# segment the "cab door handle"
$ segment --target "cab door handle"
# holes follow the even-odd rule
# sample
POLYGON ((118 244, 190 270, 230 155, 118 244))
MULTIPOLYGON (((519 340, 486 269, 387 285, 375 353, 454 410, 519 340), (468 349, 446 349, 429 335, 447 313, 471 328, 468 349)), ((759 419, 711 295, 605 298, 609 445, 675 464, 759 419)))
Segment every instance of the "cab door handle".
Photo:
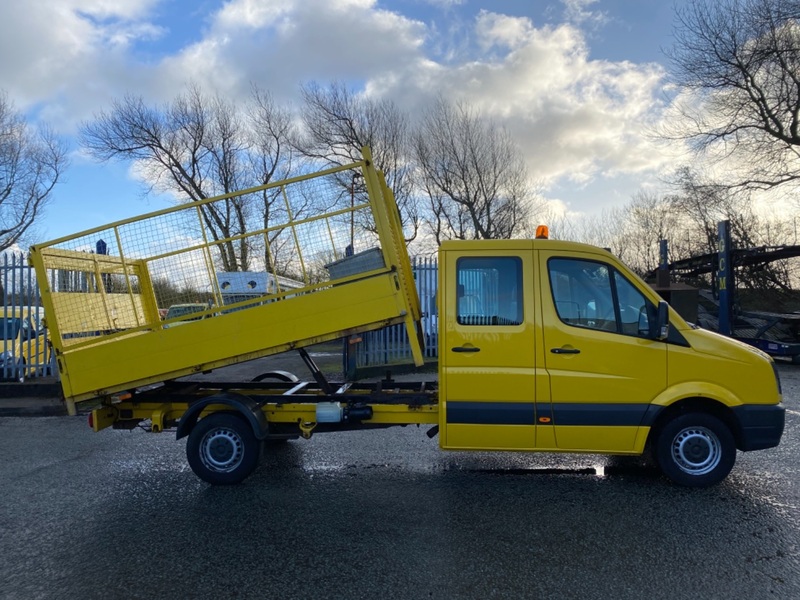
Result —
POLYGON ((454 352, 466 353, 470 353, 479 352, 480 348, 472 346, 462 346, 460 347, 453 347, 451 350, 454 352))
POLYGON ((580 350, 576 348, 552 348, 550 351, 555 354, 579 354, 580 350))

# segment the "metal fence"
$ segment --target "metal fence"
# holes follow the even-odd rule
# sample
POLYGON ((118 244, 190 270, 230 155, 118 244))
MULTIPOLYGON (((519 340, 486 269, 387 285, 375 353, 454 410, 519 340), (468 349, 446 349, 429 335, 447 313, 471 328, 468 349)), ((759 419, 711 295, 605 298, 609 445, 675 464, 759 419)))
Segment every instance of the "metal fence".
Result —
MULTIPOLYGON (((411 361, 411 351, 407 335, 402 325, 395 325, 360 335, 361 341, 355 345, 355 364, 356 368, 367 367, 374 367, 411 361)), ((436 258, 414 257, 412 261, 412 269, 421 306, 422 314, 421 326, 425 345, 424 352, 425 358, 438 358, 438 319, 436 298, 438 275, 438 262, 436 258)))
POLYGON ((23 381, 27 379, 51 376, 55 373, 51 350, 38 288, 33 270, 29 265, 25 254, 5 252, 0 259, 0 284, 3 302, 0 311, 2 340, 0 342, 0 378, 4 381, 23 381))

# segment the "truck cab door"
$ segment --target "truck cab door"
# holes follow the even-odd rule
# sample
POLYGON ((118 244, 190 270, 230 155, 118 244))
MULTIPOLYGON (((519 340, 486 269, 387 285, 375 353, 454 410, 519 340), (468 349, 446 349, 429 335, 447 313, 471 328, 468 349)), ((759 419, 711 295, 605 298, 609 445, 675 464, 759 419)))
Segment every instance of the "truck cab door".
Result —
MULTIPOLYGON (((450 449, 466 449, 519 450, 536 448, 535 389, 533 256, 530 242, 517 241, 494 245, 485 250, 461 250, 458 243, 443 245, 440 256, 439 304, 440 326, 440 446, 450 449)), ((461 243, 470 248, 488 248, 485 241, 481 245, 461 243)))
POLYGON ((557 450, 613 452, 632 452, 641 450, 646 434, 645 415, 653 399, 667 386, 667 344, 653 337, 651 324, 656 318, 657 306, 651 293, 645 293, 642 284, 621 266, 596 255, 575 252, 563 253, 541 250, 537 253, 542 292, 543 338, 545 362, 550 381, 552 416, 557 450))

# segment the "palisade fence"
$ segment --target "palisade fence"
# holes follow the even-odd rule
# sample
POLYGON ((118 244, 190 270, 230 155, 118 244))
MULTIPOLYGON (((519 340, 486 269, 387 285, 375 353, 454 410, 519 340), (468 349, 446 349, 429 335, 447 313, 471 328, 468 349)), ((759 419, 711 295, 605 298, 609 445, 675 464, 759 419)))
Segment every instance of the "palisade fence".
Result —
POLYGON ((3 302, 0 308, 0 318, 2 318, 2 339, 0 343, 0 378, 4 381, 23 381, 27 379, 51 376, 57 373, 49 343, 48 333, 43 320, 44 314, 33 268, 28 265, 27 257, 24 253, 4 252, 0 261, 0 284, 3 302))
MULTIPOLYGON (((397 363, 408 363, 411 359, 411 352, 407 334, 403 325, 395 325, 360 335, 361 341, 355 345, 355 368, 388 366, 397 363)), ((438 262, 436 258, 422 257, 412 257, 412 268, 423 315, 421 322, 425 346, 424 357, 434 359, 438 357, 438 319, 436 298, 438 275, 438 262)))

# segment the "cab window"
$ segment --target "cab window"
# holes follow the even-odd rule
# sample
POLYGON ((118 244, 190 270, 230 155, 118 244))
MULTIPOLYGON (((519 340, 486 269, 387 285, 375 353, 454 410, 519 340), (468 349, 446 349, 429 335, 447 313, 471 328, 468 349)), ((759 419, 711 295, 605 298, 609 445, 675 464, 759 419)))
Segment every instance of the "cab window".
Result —
POLYGON ((638 289, 618 271, 606 264, 594 261, 562 258, 553 258, 548 263, 549 276, 553 300, 560 320, 569 325, 636 336, 647 337, 649 333, 649 322, 652 306, 638 289))
POLYGON ((458 259, 456 267, 457 288, 456 293, 457 322, 462 325, 486 326, 509 325, 520 325, 523 321, 522 298, 522 263, 518 257, 470 257, 458 259))
POLYGON ((647 337, 650 329, 649 323, 650 321, 649 314, 656 309, 649 303, 640 291, 618 271, 614 270, 615 287, 618 299, 619 317, 619 332, 629 335, 647 337))

